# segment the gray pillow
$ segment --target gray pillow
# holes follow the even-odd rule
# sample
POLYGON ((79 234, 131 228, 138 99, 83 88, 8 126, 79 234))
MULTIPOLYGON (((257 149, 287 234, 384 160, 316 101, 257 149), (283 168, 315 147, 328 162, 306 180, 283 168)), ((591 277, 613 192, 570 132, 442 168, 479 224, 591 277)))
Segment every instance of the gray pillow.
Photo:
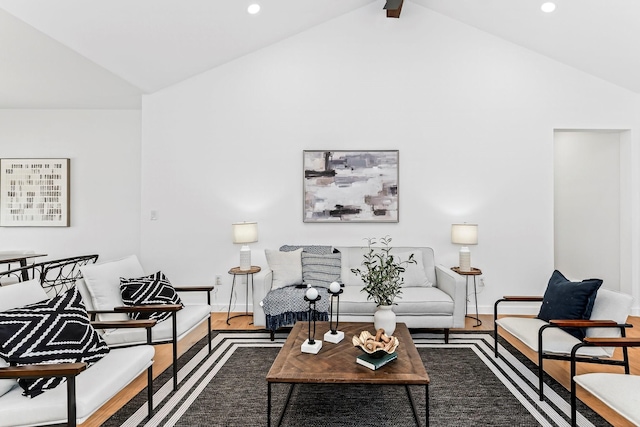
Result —
POLYGON ((323 287, 328 288, 331 283, 335 281, 340 282, 341 266, 341 252, 318 255, 320 254, 309 253, 302 251, 302 273, 303 283, 311 285, 315 287, 323 287))

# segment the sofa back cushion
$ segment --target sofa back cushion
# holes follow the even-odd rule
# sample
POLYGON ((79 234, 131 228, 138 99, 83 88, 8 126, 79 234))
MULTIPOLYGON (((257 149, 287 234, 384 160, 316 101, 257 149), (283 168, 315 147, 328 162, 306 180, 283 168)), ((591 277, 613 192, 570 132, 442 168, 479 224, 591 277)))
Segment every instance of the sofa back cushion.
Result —
POLYGON ((0 286, 0 311, 5 311, 14 308, 42 301, 48 299, 49 297, 41 286, 39 279, 35 279, 27 281, 15 283, 10 285, 0 286))
MULTIPOLYGON (((629 313, 630 315, 633 298, 629 295, 601 288, 597 292, 590 319, 597 320, 612 320, 620 324, 626 323, 629 313)), ((616 328, 587 328, 586 332, 586 336, 591 337, 621 337, 620 329, 616 328)))
MULTIPOLYGON (((402 260, 406 260, 409 254, 414 253, 414 257, 421 260, 424 272, 427 282, 423 281, 420 272, 415 270, 419 268, 419 264, 410 264, 411 269, 404 274, 405 282, 404 286, 436 286, 435 262, 433 249, 428 247, 392 247, 391 254, 399 254, 402 260)), ((351 272, 351 268, 361 268, 364 254, 368 253, 369 247, 334 247, 341 252, 342 259, 341 278, 345 286, 364 286, 362 279, 351 272)))
MULTIPOLYGON (((125 258, 98 264, 88 265, 81 267, 81 272, 88 290, 91 297, 93 307, 97 310, 110 310, 115 307, 124 305, 120 291, 120 278, 134 278, 144 276, 144 271, 136 255, 132 255, 125 258)), ((127 320, 128 316, 125 314, 100 315, 101 320, 127 320)))

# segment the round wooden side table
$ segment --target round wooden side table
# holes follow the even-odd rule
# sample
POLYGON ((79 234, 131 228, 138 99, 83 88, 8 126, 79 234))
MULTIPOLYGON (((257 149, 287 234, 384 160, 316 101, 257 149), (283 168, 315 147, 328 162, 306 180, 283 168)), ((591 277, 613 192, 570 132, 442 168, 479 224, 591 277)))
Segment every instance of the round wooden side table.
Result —
POLYGON ((473 280, 474 295, 476 316, 474 317, 467 314, 467 305, 465 302, 465 316, 476 320, 476 324, 474 327, 482 326, 482 322, 479 318, 477 296, 476 276, 483 274, 480 269, 472 267, 470 271, 461 271, 459 267, 452 267, 451 269, 458 274, 465 276, 465 281, 466 301, 468 301, 468 291, 469 277, 472 276, 473 280))
MULTIPOLYGON (((257 266, 252 266, 247 270, 243 270, 238 267, 234 267, 230 269, 228 273, 233 275, 232 287, 230 296, 227 319, 226 321, 227 325, 230 325, 229 320, 233 318, 244 316, 250 316, 253 314, 248 312, 249 279, 251 280, 251 288, 253 293, 253 275, 261 271, 261 267, 257 266), (246 287, 245 309, 245 313, 232 316, 230 316, 230 313, 234 290, 237 276, 247 276, 246 287)), ((253 322, 249 323, 253 325, 253 322)))

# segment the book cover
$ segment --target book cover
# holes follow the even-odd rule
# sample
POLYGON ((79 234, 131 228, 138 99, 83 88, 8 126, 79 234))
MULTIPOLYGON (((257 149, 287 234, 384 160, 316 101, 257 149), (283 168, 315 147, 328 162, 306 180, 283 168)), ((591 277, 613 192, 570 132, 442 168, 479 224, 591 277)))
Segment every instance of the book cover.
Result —
POLYGON ((397 352, 392 353, 383 355, 382 357, 373 357, 366 353, 357 356, 356 361, 357 363, 366 367, 373 370, 377 370, 388 363, 396 359, 397 359, 397 352))

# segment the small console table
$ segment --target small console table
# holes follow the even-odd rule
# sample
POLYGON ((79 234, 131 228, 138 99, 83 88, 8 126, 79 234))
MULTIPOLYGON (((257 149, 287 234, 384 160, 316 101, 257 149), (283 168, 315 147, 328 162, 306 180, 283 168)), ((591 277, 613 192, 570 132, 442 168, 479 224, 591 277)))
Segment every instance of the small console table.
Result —
POLYGON ((467 297, 466 299, 468 302, 468 291, 469 277, 472 276, 473 280, 474 294, 476 317, 471 316, 467 315, 467 306, 465 303, 465 316, 476 320, 476 324, 474 327, 482 326, 482 322, 479 318, 477 296, 476 276, 483 274, 480 269, 472 267, 470 271, 461 271, 459 267, 452 267, 451 269, 455 272, 461 275, 465 276, 465 288, 467 297))
MULTIPOLYGON (((228 273, 233 275, 232 287, 230 295, 227 320, 226 321, 227 325, 230 325, 229 320, 233 318, 244 316, 248 316, 253 315, 248 312, 249 278, 251 281, 251 288, 253 293, 253 275, 261 271, 261 267, 257 266, 252 266, 247 270, 243 270, 238 267, 231 268, 228 273), (231 305, 237 276, 247 276, 246 287, 245 313, 232 316, 230 316, 231 305)), ((253 325, 253 322, 249 323, 253 325)))

